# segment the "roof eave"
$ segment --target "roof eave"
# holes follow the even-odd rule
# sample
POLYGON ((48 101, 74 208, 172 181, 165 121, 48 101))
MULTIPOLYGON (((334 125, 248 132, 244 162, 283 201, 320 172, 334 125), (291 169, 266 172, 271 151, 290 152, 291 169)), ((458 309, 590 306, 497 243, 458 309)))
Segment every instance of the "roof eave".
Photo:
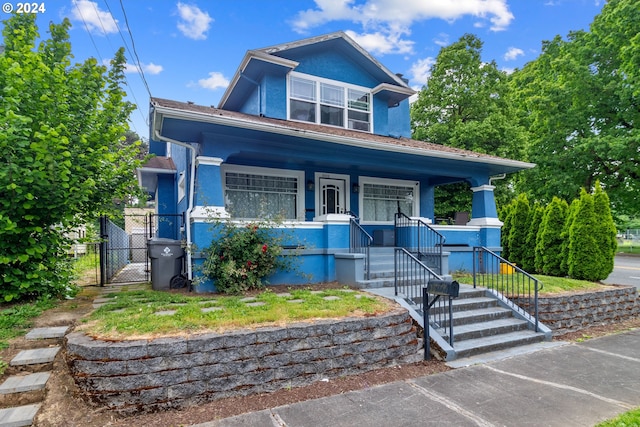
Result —
POLYGON ((311 130, 290 128, 290 127, 269 123, 264 123, 233 117, 228 117, 178 109, 155 105, 156 113, 166 117, 211 123, 251 130, 274 133, 283 135, 300 137, 332 143, 370 149, 395 152, 426 157, 497 165, 515 169, 514 171, 534 168, 535 164, 515 160, 489 157, 476 157, 468 154, 434 150, 427 148, 418 148, 399 145, 393 145, 377 141, 365 140, 348 136, 341 136, 328 134, 311 130))

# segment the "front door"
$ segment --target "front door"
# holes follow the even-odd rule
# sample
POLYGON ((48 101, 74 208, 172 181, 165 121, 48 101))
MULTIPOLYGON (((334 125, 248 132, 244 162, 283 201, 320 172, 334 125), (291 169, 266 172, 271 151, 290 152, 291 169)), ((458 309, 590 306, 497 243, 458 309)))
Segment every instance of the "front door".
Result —
POLYGON ((332 214, 340 214, 346 211, 345 179, 321 178, 319 180, 320 191, 319 196, 320 200, 320 208, 321 215, 332 214))

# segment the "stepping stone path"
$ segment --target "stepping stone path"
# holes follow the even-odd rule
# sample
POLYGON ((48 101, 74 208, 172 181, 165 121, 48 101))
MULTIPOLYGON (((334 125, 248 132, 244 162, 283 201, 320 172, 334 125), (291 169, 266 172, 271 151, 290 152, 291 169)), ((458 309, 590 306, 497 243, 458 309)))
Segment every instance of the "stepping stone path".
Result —
MULTIPOLYGON (((9 366, 19 366, 27 372, 22 374, 10 376, 0 385, 0 399, 10 398, 21 393, 36 393, 44 390, 51 373, 43 372, 27 373, 32 367, 40 367, 44 364, 52 363, 60 349, 60 346, 54 346, 20 351, 10 362, 9 366)), ((0 427, 13 427, 30 426, 41 406, 40 402, 27 405, 0 409, 0 427)), ((24 338, 28 340, 49 340, 54 339, 60 341, 68 330, 69 326, 32 329, 24 338)))

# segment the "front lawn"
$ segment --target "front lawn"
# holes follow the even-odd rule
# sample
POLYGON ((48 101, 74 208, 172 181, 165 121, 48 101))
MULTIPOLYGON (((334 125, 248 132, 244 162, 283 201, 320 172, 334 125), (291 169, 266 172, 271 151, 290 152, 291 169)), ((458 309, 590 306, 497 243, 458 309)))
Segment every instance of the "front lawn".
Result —
POLYGON ((364 293, 347 289, 328 289, 320 291, 314 291, 307 289, 283 289, 282 293, 265 290, 254 297, 244 298, 240 296, 193 296, 173 293, 152 291, 131 291, 121 292, 110 295, 108 303, 95 311, 78 329, 92 336, 110 339, 134 339, 206 331, 222 331, 233 328, 249 328, 261 325, 284 325, 292 322, 326 318, 339 318, 347 316, 368 316, 389 311, 394 306, 385 299, 364 293))
MULTIPOLYGON (((600 283, 568 278, 540 275, 533 275, 543 286, 541 292, 545 294, 556 294, 568 292, 578 292, 595 290, 604 286, 600 283)), ((454 279, 463 284, 473 284, 473 275, 466 273, 454 273, 452 275, 454 279)), ((506 285, 510 285, 510 280, 516 277, 508 274, 502 275, 488 275, 486 280, 493 280, 496 278, 502 283, 506 285)), ((479 279, 478 284, 483 283, 479 279)))

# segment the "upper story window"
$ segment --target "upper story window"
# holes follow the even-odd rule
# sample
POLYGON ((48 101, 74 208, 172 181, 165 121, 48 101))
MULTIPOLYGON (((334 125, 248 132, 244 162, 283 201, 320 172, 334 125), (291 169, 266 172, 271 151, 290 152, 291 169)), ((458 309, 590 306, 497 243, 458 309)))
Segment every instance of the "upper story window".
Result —
POLYGON ((289 119, 334 126, 369 132, 371 131, 371 95, 366 89, 348 85, 339 82, 322 79, 315 79, 310 76, 296 74, 292 74, 289 79, 289 119))

